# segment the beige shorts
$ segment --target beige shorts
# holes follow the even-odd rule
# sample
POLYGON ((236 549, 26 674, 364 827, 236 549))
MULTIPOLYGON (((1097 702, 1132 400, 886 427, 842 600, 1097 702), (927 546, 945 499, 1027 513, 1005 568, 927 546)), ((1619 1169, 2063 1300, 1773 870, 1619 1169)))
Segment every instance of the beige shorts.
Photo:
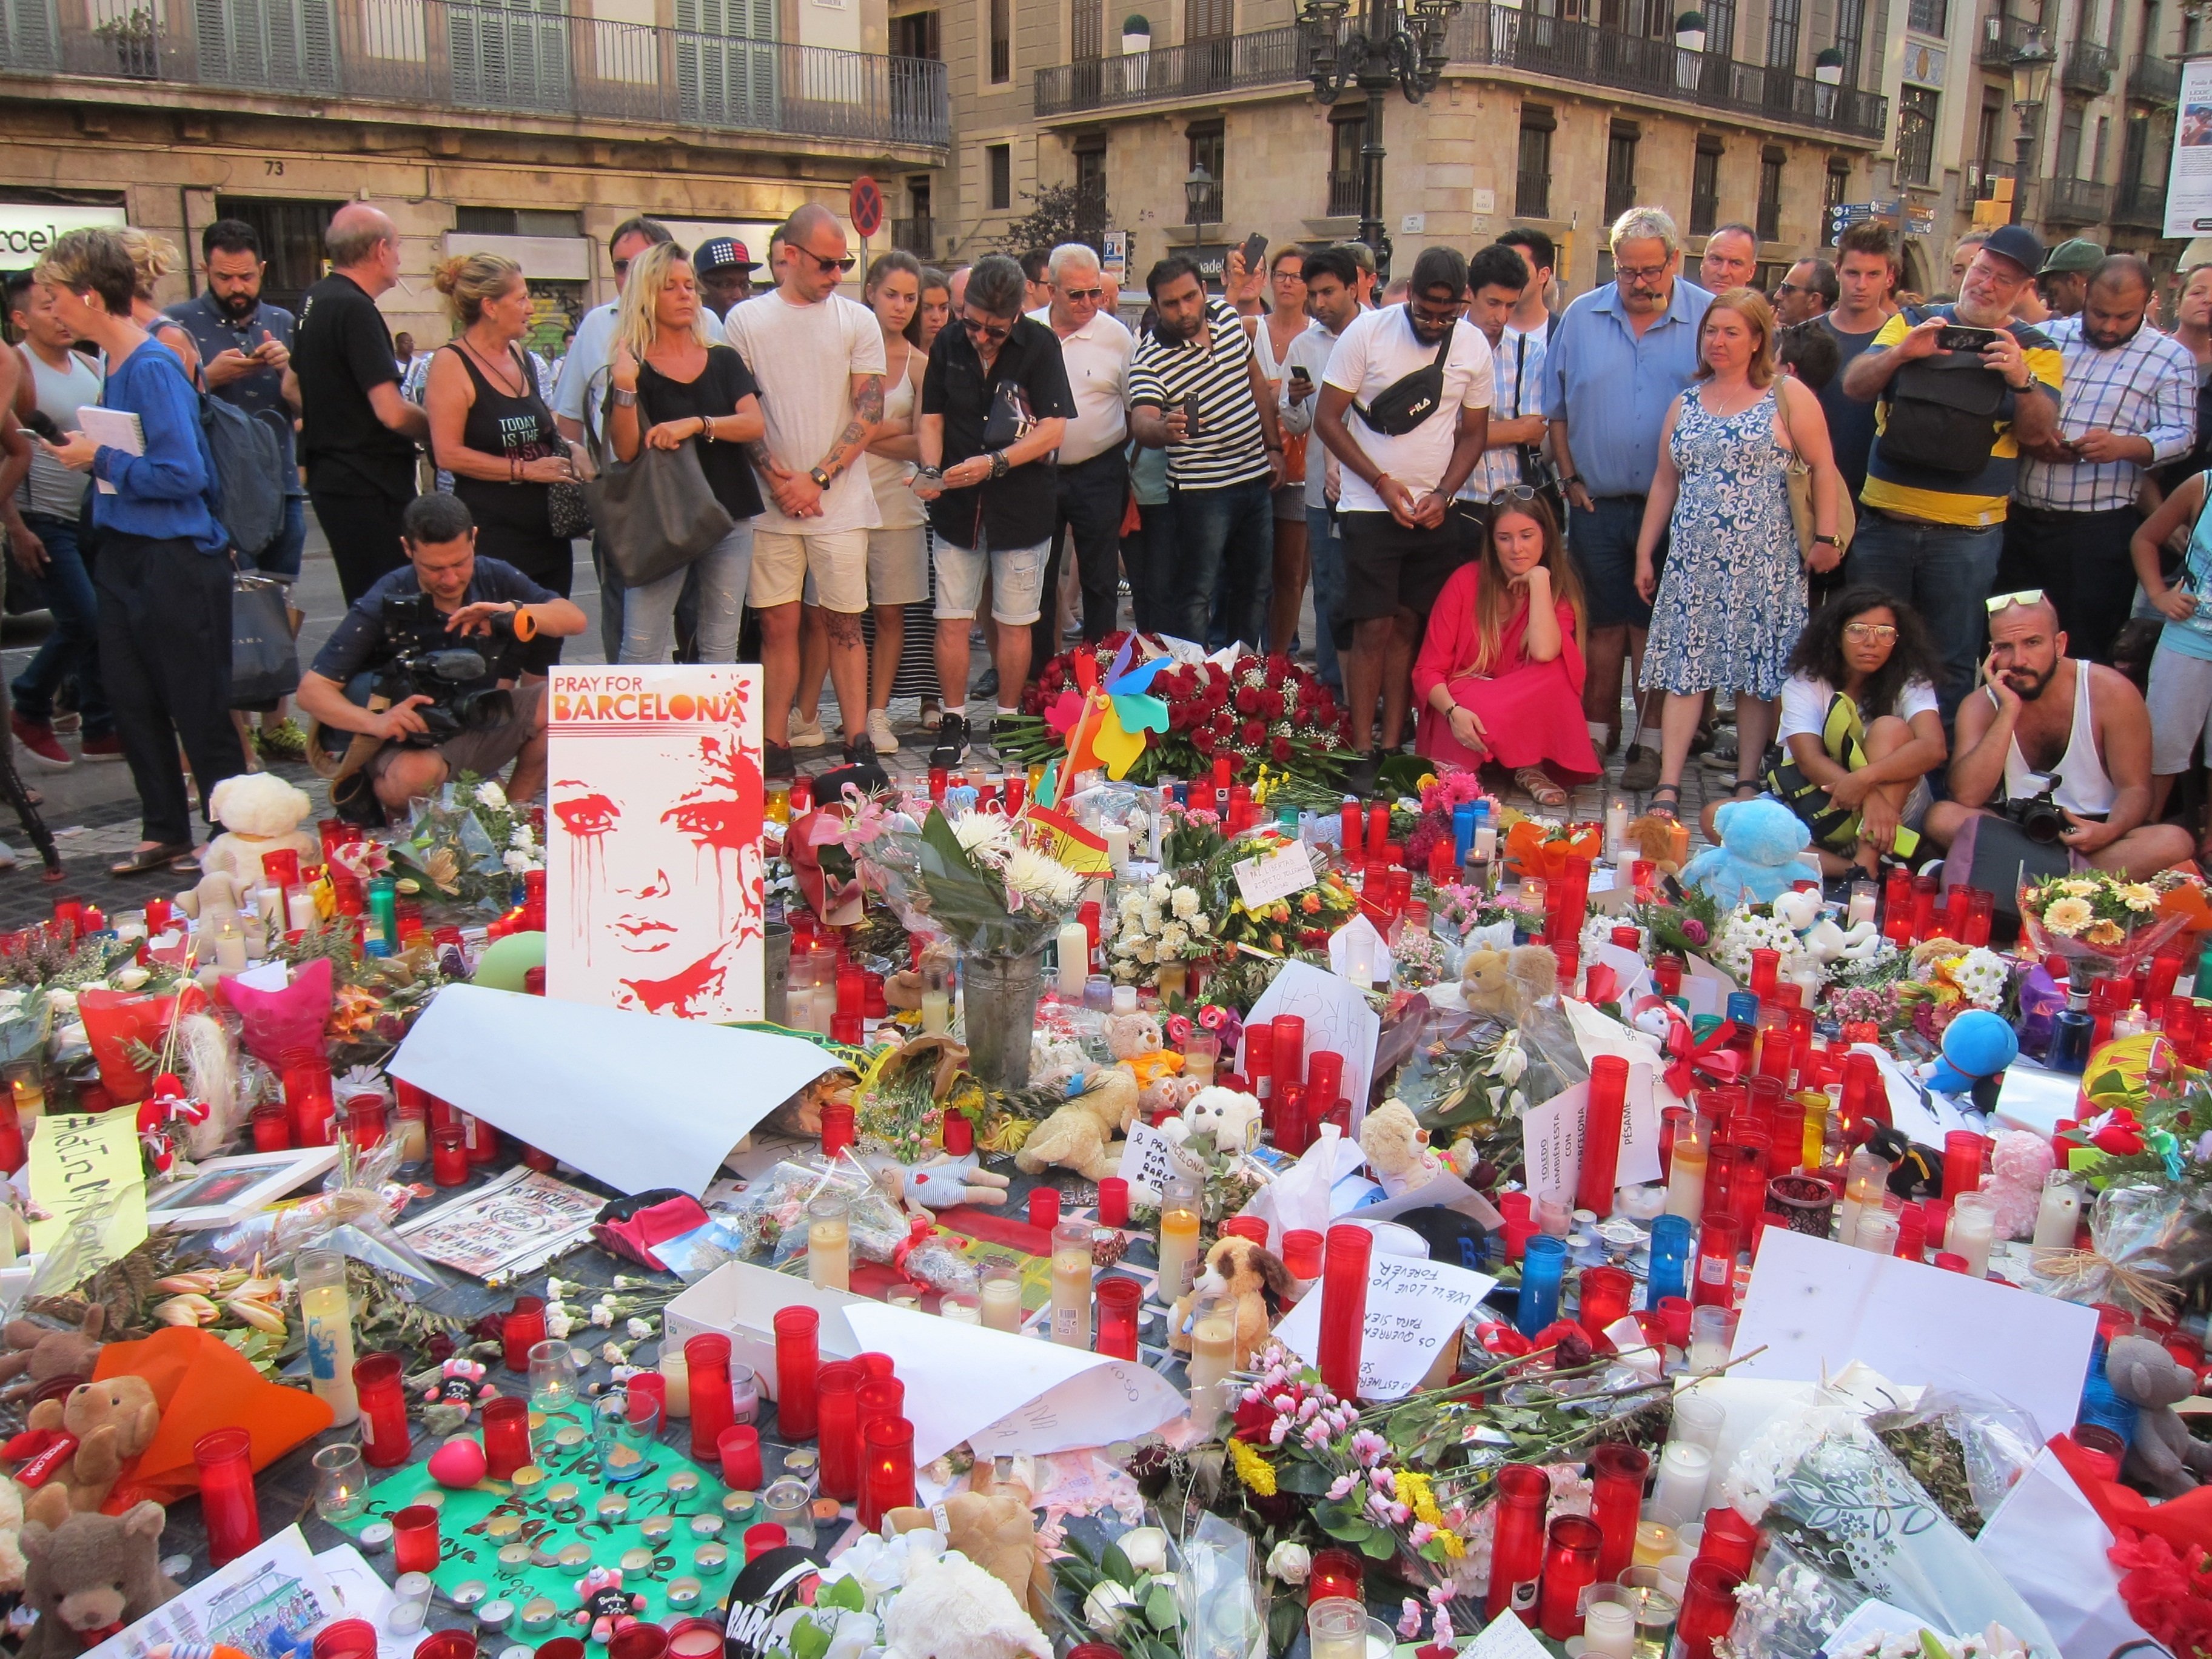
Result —
POLYGON ((868 604, 868 541, 872 532, 866 529, 803 536, 761 529, 755 532, 748 600, 756 610, 801 601, 811 577, 823 605, 836 611, 856 614, 866 611, 868 604))
POLYGON ((929 561, 927 526, 879 527, 868 532, 867 568, 868 595, 871 605, 886 605, 922 603, 929 598, 929 561))
POLYGON ((940 538, 934 547, 938 595, 933 615, 940 621, 975 617, 980 604, 986 577, 992 579, 992 617, 1000 624, 1025 628, 1039 620, 1045 567, 1052 543, 1048 540, 1028 547, 975 550, 961 548, 940 538))

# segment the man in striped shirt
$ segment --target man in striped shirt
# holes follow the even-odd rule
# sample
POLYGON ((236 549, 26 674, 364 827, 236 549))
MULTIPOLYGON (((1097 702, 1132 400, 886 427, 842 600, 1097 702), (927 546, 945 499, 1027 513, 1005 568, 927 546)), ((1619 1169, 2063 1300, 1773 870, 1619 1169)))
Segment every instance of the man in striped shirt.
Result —
POLYGON ((1179 562, 1166 607, 1176 632, 1194 642, 1206 643, 1218 591, 1223 638, 1263 649, 1273 558, 1272 490, 1282 482, 1283 448, 1274 403, 1247 336, 1233 308, 1206 295, 1196 265, 1187 258, 1171 257, 1157 263, 1146 277, 1158 321, 1137 344, 1129 366, 1130 427, 1140 445, 1167 450, 1170 504, 1179 562))
POLYGON ((2197 364, 2187 348, 2145 321, 2152 287, 2149 266, 2135 254, 2116 254, 2102 259, 2093 270, 2081 311, 2041 325, 2064 360, 2064 391, 2057 433, 2029 449, 2019 470, 1996 582, 1999 592, 2041 587, 2053 602, 2073 650, 2084 659, 2109 664, 2113 640, 2129 617, 2136 586, 2129 544, 2140 522, 2135 504, 2145 468, 2186 453, 2195 439, 2197 410, 2197 364))

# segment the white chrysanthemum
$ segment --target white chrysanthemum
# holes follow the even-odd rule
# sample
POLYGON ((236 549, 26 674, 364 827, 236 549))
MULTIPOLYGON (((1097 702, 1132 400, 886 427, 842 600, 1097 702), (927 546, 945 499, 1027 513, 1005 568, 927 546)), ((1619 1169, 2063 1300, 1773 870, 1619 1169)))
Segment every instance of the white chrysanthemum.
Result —
POLYGON ((1149 905, 1152 907, 1165 906, 1170 902, 1173 891, 1172 883, 1164 873, 1154 879, 1146 896, 1149 905))
POLYGON ((1008 844, 1007 819, 996 813, 968 812, 953 818, 950 823, 956 839, 964 852, 973 854, 1002 852, 1008 844))
POLYGON ((510 836, 510 846, 519 849, 528 850, 535 846, 534 832, 527 823, 515 824, 510 836))
POLYGON ((479 784, 475 793, 475 799, 479 805, 492 810, 502 810, 507 806, 507 799, 497 781, 487 781, 479 784))
POLYGON ((1176 888, 1172 895, 1171 907, 1174 915, 1187 921, 1197 915, 1201 907, 1201 902, 1196 890, 1185 886, 1176 888))
POLYGON ((1016 842, 1009 848, 1005 872, 1008 887, 1025 899, 1053 905, 1073 904, 1081 892, 1082 878, 1056 861, 1016 842))
POLYGON ((512 848, 502 854, 502 861, 505 868, 514 874, 521 874, 536 867, 535 861, 528 852, 512 848))
POLYGON ((1164 954, 1179 957, 1186 951, 1190 943, 1189 932, 1182 923, 1170 922, 1162 929, 1158 941, 1160 950, 1164 954))

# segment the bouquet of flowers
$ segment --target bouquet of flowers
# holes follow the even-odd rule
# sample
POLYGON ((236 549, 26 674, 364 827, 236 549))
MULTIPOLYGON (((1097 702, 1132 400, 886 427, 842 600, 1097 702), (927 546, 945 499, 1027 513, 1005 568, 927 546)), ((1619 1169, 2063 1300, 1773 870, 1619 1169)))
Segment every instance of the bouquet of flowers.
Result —
POLYGON ((1763 908, 1740 905, 1725 916, 1709 955, 1710 960, 1740 983, 1749 981, 1753 949, 1769 949, 1780 952, 1780 972, 1786 976, 1796 969, 1801 954, 1799 936, 1788 922, 1763 908))
POLYGON ((408 832, 392 843, 392 854, 399 869, 398 890, 410 895, 425 892, 467 906, 500 909, 512 903, 523 872, 543 867, 544 859, 535 829, 526 813, 514 806, 497 782, 464 771, 447 781, 434 798, 416 801, 408 832))
POLYGON ((1220 948, 1199 889, 1163 872, 1148 884, 1132 884, 1123 888, 1117 902, 1109 955, 1112 978, 1121 984, 1154 984, 1160 963, 1206 961, 1220 948))
POLYGON ((1025 819, 969 810, 951 817, 933 806, 919 830, 902 814, 885 815, 860 843, 859 855, 871 878, 910 930, 945 933, 970 954, 1020 956, 1040 949, 1072 909, 1081 892, 1083 878, 1031 844, 1025 819))
POLYGON ((2087 960, 2104 963, 2118 973, 2126 972, 2189 923, 2189 911, 2182 904, 2168 905, 2168 896, 2198 884, 2194 878, 2170 870, 2138 882, 2124 874, 2091 869, 2027 883, 2020 890, 2018 903, 2023 931, 2039 956, 2058 954, 2070 962, 2087 960))

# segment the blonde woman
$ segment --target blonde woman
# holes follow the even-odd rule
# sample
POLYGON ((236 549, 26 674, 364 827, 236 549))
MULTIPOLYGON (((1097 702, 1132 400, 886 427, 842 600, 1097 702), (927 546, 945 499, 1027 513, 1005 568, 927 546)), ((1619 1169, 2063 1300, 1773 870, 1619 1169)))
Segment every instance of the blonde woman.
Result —
POLYGON ((1674 816, 1682 771, 1707 691, 1736 693, 1739 795, 1759 793, 1758 774, 1775 723, 1775 702, 1807 615, 1807 582, 1791 518, 1786 473, 1793 452, 1812 468, 1817 534, 1810 568, 1832 570, 1842 558, 1836 534, 1842 481, 1833 463, 1825 417, 1814 393, 1774 365, 1774 315, 1764 295, 1742 287, 1715 296, 1700 326, 1700 364, 1692 386, 1675 398, 1665 418, 1637 547, 1635 585, 1654 611, 1643 663, 1642 685, 1665 690, 1660 779, 1649 805, 1655 815, 1674 816), (1656 568, 1661 540, 1669 542, 1663 576, 1656 568))
MULTIPOLYGON (((479 252, 447 259, 433 278, 459 332, 433 356, 423 395, 435 465, 453 474, 453 494, 470 508, 477 526, 477 553, 502 562, 566 599, 573 580, 574 545, 551 530, 550 498, 554 484, 574 482, 577 470, 539 388, 530 357, 520 346, 532 320, 532 307, 525 276, 513 260, 479 252)), ((516 664, 527 672, 540 673, 560 659, 561 641, 544 635, 516 652, 516 664)))
POLYGON ((692 264, 680 246, 662 242, 634 260, 620 301, 611 359, 607 440, 617 459, 629 463, 647 447, 672 451, 690 444, 715 497, 736 522, 731 534, 691 564, 625 593, 619 663, 656 664, 668 660, 673 648, 676 606, 691 572, 698 573, 698 658, 704 663, 733 663, 750 564, 753 519, 763 510, 757 481, 743 446, 763 436, 765 425, 752 375, 736 349, 711 341, 692 264))

